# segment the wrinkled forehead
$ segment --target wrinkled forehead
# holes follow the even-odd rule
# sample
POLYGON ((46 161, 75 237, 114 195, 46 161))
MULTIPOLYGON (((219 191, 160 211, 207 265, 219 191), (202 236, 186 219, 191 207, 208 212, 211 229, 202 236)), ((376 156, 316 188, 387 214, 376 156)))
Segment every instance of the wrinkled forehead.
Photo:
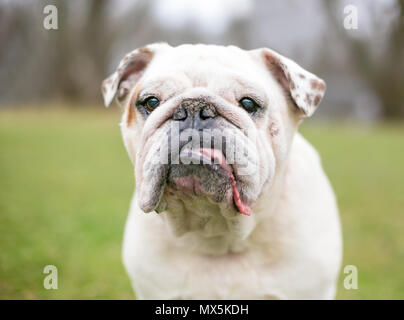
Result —
POLYGON ((260 77, 262 71, 257 62, 252 58, 248 52, 235 47, 225 47, 209 45, 183 45, 178 47, 170 48, 156 55, 148 69, 145 75, 145 79, 149 80, 154 78, 163 77, 171 77, 191 81, 194 86, 208 86, 209 83, 222 82, 228 80, 253 81, 260 77))

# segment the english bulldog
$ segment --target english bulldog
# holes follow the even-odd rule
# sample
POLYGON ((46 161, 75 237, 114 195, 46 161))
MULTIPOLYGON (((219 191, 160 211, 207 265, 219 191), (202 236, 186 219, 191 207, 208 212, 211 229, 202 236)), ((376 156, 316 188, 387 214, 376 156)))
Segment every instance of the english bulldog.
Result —
POLYGON ((335 295, 342 254, 341 233, 336 199, 316 151, 297 131, 303 118, 311 116, 318 106, 325 92, 325 82, 287 58, 268 48, 246 51, 234 46, 196 45, 187 44, 174 47, 164 43, 156 43, 134 50, 125 56, 114 73, 103 82, 102 91, 106 107, 116 100, 123 110, 121 125, 124 144, 134 167, 136 187, 124 233, 123 260, 138 299, 332 299, 335 295))

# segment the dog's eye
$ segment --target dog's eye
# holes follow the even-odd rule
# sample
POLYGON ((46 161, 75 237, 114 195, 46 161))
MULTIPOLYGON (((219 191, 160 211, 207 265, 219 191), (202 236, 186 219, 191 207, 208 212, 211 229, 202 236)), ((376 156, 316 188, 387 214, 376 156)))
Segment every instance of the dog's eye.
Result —
POLYGON ((159 99, 153 96, 151 96, 144 100, 142 104, 146 109, 147 111, 151 112, 159 105, 160 101, 159 99))
POLYGON ((252 113, 256 111, 259 107, 259 106, 255 101, 250 98, 244 97, 239 102, 240 104, 247 112, 252 113))

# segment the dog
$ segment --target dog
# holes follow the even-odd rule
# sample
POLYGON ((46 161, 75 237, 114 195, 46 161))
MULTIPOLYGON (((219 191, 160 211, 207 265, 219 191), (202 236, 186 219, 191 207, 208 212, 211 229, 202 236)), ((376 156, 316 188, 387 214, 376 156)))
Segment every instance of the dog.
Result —
POLYGON ((134 167, 136 187, 124 233, 123 261, 138 299, 334 299, 342 255, 341 232, 336 197, 324 172, 317 152, 297 131, 301 120, 312 115, 322 99, 326 88, 325 82, 289 59, 268 48, 246 51, 237 47, 196 44, 173 47, 165 43, 155 43, 132 51, 123 58, 115 72, 102 83, 102 92, 106 107, 116 100, 123 110, 121 125, 124 144, 134 167))

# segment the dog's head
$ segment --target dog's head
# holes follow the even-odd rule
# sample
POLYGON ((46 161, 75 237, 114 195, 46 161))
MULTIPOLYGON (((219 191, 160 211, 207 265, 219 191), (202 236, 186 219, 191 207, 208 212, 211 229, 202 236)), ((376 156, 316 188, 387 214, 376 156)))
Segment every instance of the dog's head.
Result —
POLYGON ((207 217, 216 211, 208 208, 218 207, 221 215, 237 224, 241 221, 254 221, 254 205, 263 193, 270 191, 284 170, 294 133, 301 119, 312 114, 320 103, 325 89, 325 82, 292 61, 269 49, 245 51, 233 46, 227 47, 207 45, 182 45, 174 48, 166 44, 153 44, 133 51, 125 56, 114 73, 103 82, 102 90, 107 107, 115 98, 124 110, 121 126, 125 145, 135 167, 136 189, 138 205, 144 212, 181 211, 187 203, 192 205, 199 215, 207 217))

